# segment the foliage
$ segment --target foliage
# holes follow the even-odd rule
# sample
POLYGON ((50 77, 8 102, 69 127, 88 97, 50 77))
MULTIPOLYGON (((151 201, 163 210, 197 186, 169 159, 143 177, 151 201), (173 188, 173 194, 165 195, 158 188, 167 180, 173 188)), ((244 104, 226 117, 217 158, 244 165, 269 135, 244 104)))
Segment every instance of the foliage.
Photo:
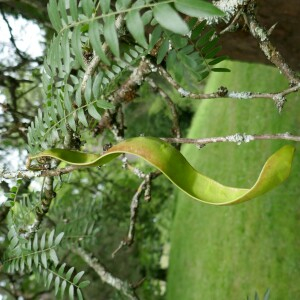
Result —
MULTIPOLYGON (((47 36, 54 34, 48 45, 41 72, 31 70, 41 63, 41 59, 33 60, 21 53, 13 42, 20 59, 19 64, 4 74, 6 98, 13 104, 3 107, 10 113, 9 118, 5 117, 5 129, 11 121, 15 124, 12 137, 8 133, 3 149, 13 146, 20 148, 26 143, 31 158, 37 158, 35 173, 17 171, 16 184, 2 180, 1 185, 8 192, 5 204, 0 212, 0 219, 5 221, 2 226, 6 238, 0 250, 3 257, 1 262, 5 278, 0 285, 15 298, 34 299, 44 292, 54 297, 76 299, 94 299, 99 297, 99 289, 105 299, 129 297, 136 300, 135 290, 146 277, 146 282, 139 292, 145 299, 164 299, 160 284, 166 280, 166 273, 159 261, 169 240, 168 228, 172 217, 173 190, 167 182, 162 180, 152 182, 159 174, 130 156, 106 165, 112 145, 124 138, 151 133, 156 137, 172 134, 177 137, 189 127, 193 109, 189 102, 179 104, 178 98, 188 92, 201 93, 202 83, 210 73, 222 73, 230 70, 217 65, 228 57, 217 56, 220 50, 218 35, 210 23, 224 17, 224 13, 208 2, 199 0, 173 0, 163 1, 141 0, 98 0, 50 0, 47 7, 52 28, 46 30, 47 36), (101 158, 101 169, 75 170, 66 165, 69 151, 74 150, 90 151, 104 154, 101 158), (135 238, 142 242, 135 244, 126 253, 120 252, 112 263, 111 256, 118 244, 122 246, 131 244, 135 238), (51 148, 62 148, 48 153, 60 153, 53 161, 39 152, 51 148), (98 285, 99 278, 117 290, 112 291, 98 285), (11 76, 17 68, 20 75, 30 79, 17 80, 11 76), (33 288, 31 282, 40 282, 46 286, 33 288), (147 203, 153 193, 151 206, 142 202, 143 195, 147 203), (31 113, 31 105, 38 105, 39 109, 31 113), (29 101, 22 99, 25 94, 35 100, 29 101), (185 120, 185 125, 179 124, 178 117, 185 120), (38 184, 40 192, 34 191, 34 184, 38 184), (28 86, 33 80, 36 85, 33 89, 28 86), (42 82, 42 96, 37 88, 42 82), (131 199, 131 211, 127 202, 131 199), (137 213, 140 206, 144 209, 137 213)), ((179 162, 184 160, 178 151, 156 138, 150 139, 139 137, 134 141, 145 141, 137 146, 132 144, 129 153, 157 145, 167 149, 165 156, 171 155, 179 162)), ((186 175, 164 161, 160 169, 171 178, 189 183, 186 175)), ((275 156, 274 180, 258 179, 271 187, 283 179, 275 167, 282 166, 275 156)), ((25 15, 39 20, 45 12, 44 6, 40 12, 25 15)), ((156 148, 155 152, 159 159, 164 153, 156 148)), ((81 167, 82 156, 77 154, 78 162, 81 167)), ((245 190, 234 190, 239 195, 245 190)), ((28 10, 29 3, 22 3, 28 10)), ((6 170, 1 168, 0 173, 4 174, 6 170)), ((193 190, 188 188, 189 194, 193 194, 193 190)), ((44 27, 50 26, 43 20, 44 27)), ((211 181, 204 176, 206 183, 211 181)), ((288 172, 289 165, 284 168, 288 172)))
MULTIPOLYGON (((103 116, 109 111, 117 110, 120 105, 116 99, 117 92, 128 80, 145 60, 149 61, 147 68, 147 75, 152 71, 150 65, 157 66, 166 64, 168 70, 175 80, 192 89, 212 71, 219 71, 213 66, 226 57, 220 57, 216 61, 215 56, 220 49, 213 30, 206 30, 206 23, 197 21, 196 17, 204 17, 221 16, 223 13, 210 4, 202 1, 172 1, 155 3, 151 1, 115 1, 117 2, 84 0, 78 3, 74 0, 66 1, 50 0, 48 6, 50 20, 56 32, 49 45, 44 63, 41 77, 45 102, 44 107, 38 111, 28 130, 28 149, 32 154, 46 148, 61 146, 69 148, 78 148, 86 141, 95 145, 91 138, 103 116), (192 17, 186 24, 179 13, 185 13, 192 17), (192 75, 187 78, 186 69, 192 75), (180 67, 174 68, 176 62, 180 67), (186 35, 191 31, 193 35, 186 35)), ((18 196, 19 187, 13 187, 5 205, 10 208, 7 218, 8 232, 3 264, 7 273, 31 273, 43 280, 47 289, 54 284, 55 293, 63 295, 66 291, 71 300, 76 296, 82 298, 81 290, 89 282, 81 279, 84 272, 80 271, 76 274, 73 266, 67 266, 59 257, 65 253, 64 248, 69 249, 80 247, 87 249, 94 249, 103 223, 101 203, 105 189, 101 188, 101 193, 92 197, 94 186, 90 184, 91 192, 73 192, 72 185, 68 184, 69 176, 65 175, 61 182, 57 181, 55 191, 59 200, 49 208, 49 197, 46 190, 40 194, 31 192, 18 196), (54 229, 50 230, 44 226, 40 226, 41 219, 49 209, 48 220, 54 229), (83 193, 93 198, 83 202, 81 197, 83 193), (69 201, 69 197, 78 198, 77 202, 69 201)), ((91 176, 87 174, 77 178, 91 180, 91 176)), ((40 165, 44 167, 48 164, 44 160, 40 165)), ((120 200, 116 206, 121 209, 120 200)), ((25 182, 18 181, 19 186, 25 182)), ((116 174, 112 178, 116 182, 116 174)), ((154 234, 151 229, 148 234, 154 234)))
MULTIPOLYGON (((69 295, 70 299, 74 299, 75 293, 79 299, 83 299, 81 289, 88 285, 88 281, 79 281, 84 273, 83 271, 73 275, 74 267, 65 270, 66 264, 59 265, 59 261, 56 250, 60 244, 64 235, 64 232, 55 235, 55 228, 50 232, 44 231, 40 238, 36 231, 29 240, 24 233, 28 230, 25 226, 32 226, 35 219, 35 211, 40 204, 38 198, 30 199, 28 195, 22 195, 23 199, 17 202, 17 194, 20 186, 11 187, 11 192, 8 199, 13 199, 5 202, 12 206, 6 220, 9 230, 7 234, 7 246, 3 256, 3 267, 5 272, 12 273, 21 273, 33 272, 42 276, 36 275, 36 277, 42 279, 47 289, 48 289, 53 281, 55 288, 55 296, 60 289, 61 297, 64 295, 66 287, 68 287, 69 295)), ((18 184, 22 182, 19 179, 18 184)))
MULTIPOLYGON (((30 152, 34 153, 43 148, 48 148, 62 143, 62 136, 66 136, 69 128, 75 132, 79 126, 93 128, 95 121, 100 120, 104 110, 113 108, 113 93, 118 85, 122 84, 126 78, 123 74, 137 65, 147 55, 154 51, 157 56, 157 63, 161 64, 167 54, 166 62, 171 75, 177 80, 182 81, 187 69, 194 80, 186 77, 185 83, 198 82, 204 79, 212 71, 221 71, 213 66, 227 57, 214 58, 220 48, 217 44, 217 38, 211 38, 215 32, 211 30, 201 35, 205 27, 205 22, 198 24, 197 20, 193 18, 189 24, 184 23, 174 9, 168 4, 137 1, 129 6, 130 1, 116 1, 114 8, 110 8, 109 2, 102 2, 84 1, 78 8, 75 1, 70 1, 70 8, 65 0, 57 2, 54 0, 49 2, 48 8, 50 19, 57 32, 50 45, 44 64, 44 70, 42 78, 44 91, 47 101, 44 111, 40 111, 29 129, 28 138, 30 152), (120 40, 131 38, 123 33, 122 23, 125 18, 128 30, 139 45, 135 44, 128 44, 120 49, 120 40), (95 59, 94 53, 101 62, 100 66, 89 77, 88 63, 95 59), (152 32, 147 42, 143 31, 146 26, 152 26, 152 32), (115 26, 116 17, 120 19, 120 29, 115 26), (191 37, 181 36, 191 30, 193 33, 191 37), (166 19, 170 20, 168 24, 163 23, 166 19), (144 14, 139 16, 142 9, 144 14), (102 49, 103 44, 107 53, 102 49), (141 25, 136 27, 136 22, 141 25)), ((203 13, 204 16, 223 15, 216 8, 201 1, 190 1, 189 5, 193 8, 193 12, 203 13)), ((180 11, 185 9, 184 1, 175 2, 175 6, 180 11)))

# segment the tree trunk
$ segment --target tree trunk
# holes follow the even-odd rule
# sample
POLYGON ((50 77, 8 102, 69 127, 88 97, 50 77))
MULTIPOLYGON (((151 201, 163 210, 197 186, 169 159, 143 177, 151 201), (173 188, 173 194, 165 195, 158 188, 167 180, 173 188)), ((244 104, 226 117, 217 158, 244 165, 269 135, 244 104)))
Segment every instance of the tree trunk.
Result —
MULTIPOLYGON (((275 46, 281 53, 288 63, 294 70, 299 71, 300 69, 300 61, 299 57, 300 47, 299 23, 300 9, 299 0, 290 0, 286 1, 274 0, 260 0, 258 4, 257 10, 259 22, 267 29, 268 29, 277 23, 270 37, 270 39, 275 46)), ((225 33, 221 38, 220 43, 223 48, 222 53, 227 55, 232 59, 251 62, 256 62, 266 64, 270 64, 259 48, 257 42, 250 34, 250 33, 243 30, 240 30, 234 33, 225 33)))

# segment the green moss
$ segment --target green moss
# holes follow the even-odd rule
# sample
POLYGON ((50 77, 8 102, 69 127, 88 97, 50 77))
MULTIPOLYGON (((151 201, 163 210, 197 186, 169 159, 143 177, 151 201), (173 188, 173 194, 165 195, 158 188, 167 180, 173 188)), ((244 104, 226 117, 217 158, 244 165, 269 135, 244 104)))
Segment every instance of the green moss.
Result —
MULTIPOLYGON (((300 241, 298 237, 300 230, 300 158, 296 151, 292 173, 287 182, 267 194, 247 203, 228 207, 214 207, 199 203, 179 193, 171 240, 172 244, 168 280, 168 299, 192 300, 205 299, 209 300, 236 299, 245 299, 247 295, 253 295, 255 290, 262 294, 267 288, 271 289, 271 299, 297 299, 300 294, 300 241)), ((279 114, 273 101, 264 99, 242 100, 218 99, 201 101, 191 127, 189 137, 204 137, 228 135, 238 132, 252 134, 290 132, 299 135, 299 102, 299 95, 289 96, 283 112, 279 114)), ((190 144, 183 148, 183 153, 198 170, 225 184, 243 187, 252 185, 265 159, 283 145, 293 143, 285 141, 256 141, 239 146, 231 143, 211 144, 200 150, 190 144)), ((278 91, 289 86, 277 70, 263 65, 229 62, 225 66, 233 72, 215 74, 209 79, 206 92, 216 91, 222 85, 233 91, 278 91)))

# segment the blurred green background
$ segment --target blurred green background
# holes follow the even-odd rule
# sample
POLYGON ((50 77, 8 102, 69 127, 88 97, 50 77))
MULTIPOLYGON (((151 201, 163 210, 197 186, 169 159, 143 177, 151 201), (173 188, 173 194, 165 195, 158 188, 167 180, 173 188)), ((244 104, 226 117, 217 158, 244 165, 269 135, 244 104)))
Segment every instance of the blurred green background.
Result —
MULTIPOLYGON (((176 207, 176 212, 172 230, 170 263, 167 288, 167 299, 193 300, 203 299, 207 300, 246 299, 247 295, 254 297, 255 290, 261 296, 270 287, 272 300, 292 300, 300 298, 300 241, 299 237, 300 227, 300 174, 299 146, 297 146, 291 177, 283 184, 265 195, 246 203, 227 207, 215 207, 200 203, 179 192, 176 207)), ((289 132, 299 136, 299 103, 299 93, 289 97, 281 114, 279 114, 272 100, 263 99, 243 100, 219 99, 199 101, 199 106, 193 120, 188 136, 194 138, 230 135, 238 132, 250 134, 277 133, 289 132)), ((193 145, 184 145, 183 153, 194 167, 203 173, 227 185, 242 187, 250 187, 256 179, 265 160, 282 145, 294 143, 287 141, 255 141, 248 144, 237 145, 232 143, 209 144, 200 150, 193 145)), ((275 92, 288 87, 288 83, 276 69, 268 66, 236 62, 227 62, 224 66, 231 69, 231 73, 212 73, 206 87, 206 92, 216 91, 220 85, 225 86, 230 90, 238 91, 275 92)))

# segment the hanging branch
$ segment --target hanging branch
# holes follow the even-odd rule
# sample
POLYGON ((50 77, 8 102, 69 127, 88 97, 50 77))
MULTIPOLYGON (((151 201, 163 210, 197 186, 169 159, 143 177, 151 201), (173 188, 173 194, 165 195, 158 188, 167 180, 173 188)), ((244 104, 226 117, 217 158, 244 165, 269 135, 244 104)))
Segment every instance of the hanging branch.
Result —
POLYGON ((143 173, 142 171, 130 165, 125 157, 123 160, 123 167, 129 170, 134 174, 140 178, 144 179, 139 186, 132 199, 130 207, 130 222, 127 236, 122 240, 117 248, 113 251, 112 256, 113 257, 125 246, 130 246, 133 244, 135 235, 135 227, 138 213, 139 209, 140 201, 141 196, 144 194, 144 198, 147 203, 151 200, 151 186, 152 180, 163 174, 159 171, 155 171, 148 174, 143 173))

